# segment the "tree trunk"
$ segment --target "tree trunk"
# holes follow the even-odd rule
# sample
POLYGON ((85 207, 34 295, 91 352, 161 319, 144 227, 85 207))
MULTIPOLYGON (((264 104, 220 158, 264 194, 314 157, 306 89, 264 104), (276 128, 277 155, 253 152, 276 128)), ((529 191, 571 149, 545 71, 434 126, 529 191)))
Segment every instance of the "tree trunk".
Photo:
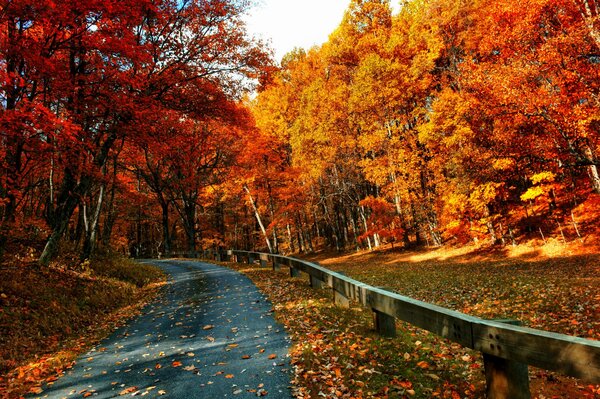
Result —
POLYGON ((485 208, 484 216, 486 219, 486 225, 488 229, 490 236, 491 243, 492 245, 496 244, 497 240, 497 237, 495 229, 490 217, 491 217, 491 213, 488 205, 486 205, 485 208))
POLYGON ((588 173, 593 191, 598 194, 600 194, 600 174, 598 168, 596 164, 597 160, 592 150, 589 146, 586 146, 584 150, 585 157, 589 161, 590 165, 588 167, 588 173))
POLYGON ((160 202, 162 213, 162 235, 164 255, 167 256, 171 253, 171 238, 169 228, 169 203, 164 200, 160 202))
POLYGON ((368 226, 366 217, 364 212, 364 208, 362 205, 359 209, 360 215, 362 219, 365 231, 366 238, 369 250, 372 250, 372 247, 370 239, 368 234, 368 226))
POLYGON ((109 247, 113 228, 115 221, 114 201, 115 195, 117 178, 118 162, 118 157, 116 153, 111 161, 113 161, 112 170, 112 184, 110 189, 110 193, 106 209, 107 209, 105 218, 103 226, 102 239, 102 243, 105 248, 109 247))
POLYGON ((96 245, 97 235, 100 215, 103 203, 104 197, 105 186, 102 184, 99 191, 98 198, 95 211, 88 222, 88 226, 84 242, 83 249, 81 256, 81 260, 89 259, 93 253, 95 249, 96 245))
POLYGON ((184 216, 183 220, 184 228, 186 235, 188 251, 190 257, 197 257, 196 246, 196 228, 195 224, 196 218, 196 206, 195 202, 190 202, 186 201, 184 204, 184 216))
POLYGON ((401 204, 401 200, 399 194, 395 193, 394 196, 394 202, 396 213, 400 221, 400 226, 403 232, 402 235, 403 243, 405 248, 410 248, 410 240, 408 231, 408 227, 405 220, 402 210, 401 204))
POLYGON ((289 242, 291 253, 295 253, 295 248, 293 240, 293 237, 291 232, 290 225, 291 224, 287 223, 287 231, 289 242))
POLYGON ((249 189, 247 185, 244 185, 244 189, 247 193, 248 194, 251 205, 254 211, 255 216, 260 228, 263 235, 269 251, 269 253, 273 253, 273 251, 272 246, 261 219, 260 214, 253 198, 249 189))
MULTIPOLYGON (((311 253, 315 252, 312 241, 312 237, 311 234, 310 230, 311 229, 303 230, 304 233, 305 231, 305 241, 308 245, 308 248, 310 252, 311 253)), ((304 225, 309 226, 308 221, 306 214, 305 215, 305 221, 304 225)))
POLYGON ((58 199, 58 203, 56 208, 52 213, 51 222, 52 232, 40 257, 38 263, 43 266, 47 266, 52 258, 56 255, 59 241, 64 234, 68 226, 68 223, 76 208, 79 202, 79 198, 83 197, 88 191, 91 184, 91 178, 88 176, 81 176, 79 183, 76 181, 70 169, 66 169, 58 199))

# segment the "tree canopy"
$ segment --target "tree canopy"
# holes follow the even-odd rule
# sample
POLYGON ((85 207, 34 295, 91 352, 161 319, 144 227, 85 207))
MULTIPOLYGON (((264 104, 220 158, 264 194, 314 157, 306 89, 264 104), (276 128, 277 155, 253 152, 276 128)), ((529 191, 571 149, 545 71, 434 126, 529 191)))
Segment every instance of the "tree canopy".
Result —
POLYGON ((310 251, 323 246, 339 249, 370 248, 389 243, 407 246, 473 240, 506 243, 522 235, 547 234, 570 223, 579 236, 577 221, 596 213, 600 193, 599 148, 600 35, 599 4, 593 0, 456 1, 440 0, 410 0, 393 16, 388 0, 351 0, 343 20, 324 45, 291 51, 275 68, 268 47, 248 35, 242 19, 251 2, 232 0, 125 0, 38 2, 27 0, 4 0, 0 7, 0 249, 12 240, 43 239, 39 262, 47 264, 57 252, 60 242, 71 242, 86 259, 99 247, 117 249, 132 255, 153 255, 221 246, 287 252, 310 251))

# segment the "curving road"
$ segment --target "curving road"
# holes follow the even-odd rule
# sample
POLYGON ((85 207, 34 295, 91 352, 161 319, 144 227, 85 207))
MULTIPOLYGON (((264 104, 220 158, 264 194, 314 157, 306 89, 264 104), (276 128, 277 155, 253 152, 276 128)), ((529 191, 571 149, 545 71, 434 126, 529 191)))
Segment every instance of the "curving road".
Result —
POLYGON ((76 365, 64 376, 34 397, 49 398, 104 398, 136 396, 170 398, 246 398, 261 396, 269 398, 291 398, 289 362, 287 357, 289 341, 282 327, 271 315, 271 305, 248 278, 232 270, 202 262, 169 260, 165 261, 147 261, 160 267, 170 275, 170 281, 160 299, 145 308, 142 314, 78 359, 76 365))

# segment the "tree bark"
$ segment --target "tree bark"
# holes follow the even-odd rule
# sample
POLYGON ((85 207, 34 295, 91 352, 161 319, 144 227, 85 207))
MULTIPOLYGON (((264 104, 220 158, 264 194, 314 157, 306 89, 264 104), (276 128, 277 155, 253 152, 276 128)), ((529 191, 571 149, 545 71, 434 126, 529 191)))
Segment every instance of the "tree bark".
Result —
POLYGON ((56 255, 58 248, 58 244, 68 226, 68 223, 79 202, 78 198, 82 196, 88 191, 91 184, 91 178, 88 176, 83 176, 78 183, 75 179, 70 169, 66 169, 65 174, 58 199, 58 203, 56 208, 52 213, 51 223, 52 229, 50 236, 38 261, 41 266, 47 266, 51 260, 56 255))
POLYGON ((588 167, 588 173, 593 191, 598 194, 600 194, 600 174, 596 165, 597 161, 595 156, 590 146, 586 146, 584 149, 584 154, 586 158, 590 164, 588 167))
POLYGON ((364 212, 364 208, 365 207, 361 206, 359 208, 360 215, 363 222, 364 227, 365 231, 366 238, 369 250, 372 250, 371 240, 370 239, 367 233, 368 233, 368 226, 366 217, 364 212))
POLYGON ((257 221, 263 235, 269 251, 269 253, 273 253, 273 251, 272 246, 261 219, 260 214, 253 198, 249 189, 247 185, 242 186, 247 193, 257 221))
POLYGON ((98 196, 96 207, 93 214, 88 222, 88 227, 87 229, 82 252, 81 256, 81 260, 89 259, 92 255, 96 247, 97 235, 101 210, 103 205, 105 186, 104 184, 101 184, 98 196))

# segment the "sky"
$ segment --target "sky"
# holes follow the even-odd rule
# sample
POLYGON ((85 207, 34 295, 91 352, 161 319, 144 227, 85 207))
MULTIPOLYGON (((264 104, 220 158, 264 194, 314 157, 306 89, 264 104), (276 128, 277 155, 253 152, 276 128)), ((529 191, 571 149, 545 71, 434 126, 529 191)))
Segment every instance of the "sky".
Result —
MULTIPOLYGON (((270 41, 275 51, 275 58, 278 62, 287 53, 297 46, 307 49, 315 45, 320 45, 327 41, 329 35, 338 27, 351 0, 258 0, 258 5, 250 11, 247 21, 249 33, 259 38, 270 41)), ((393 0, 391 4, 395 5, 399 1, 393 0)))

